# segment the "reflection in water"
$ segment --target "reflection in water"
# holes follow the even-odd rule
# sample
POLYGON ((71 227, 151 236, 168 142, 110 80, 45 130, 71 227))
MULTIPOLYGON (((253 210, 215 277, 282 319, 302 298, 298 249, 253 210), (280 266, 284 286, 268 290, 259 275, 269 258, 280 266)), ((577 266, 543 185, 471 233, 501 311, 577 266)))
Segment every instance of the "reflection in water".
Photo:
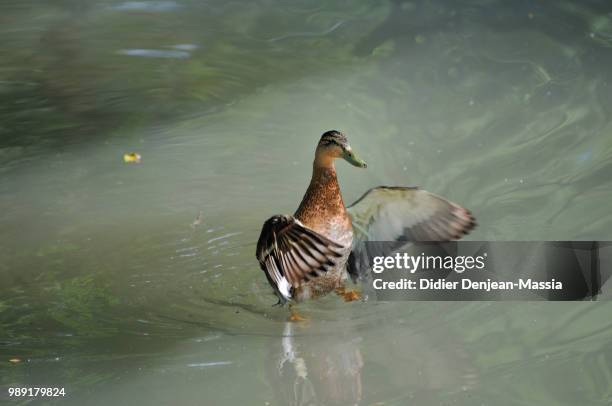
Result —
POLYGON ((159 12, 164 12, 171 11, 175 10, 181 6, 178 3, 173 1, 130 1, 118 4, 111 8, 115 10, 128 11, 136 11, 159 12))
POLYGON ((459 338, 454 341, 441 336, 439 327, 414 328, 417 326, 397 328, 391 318, 383 317, 386 322, 377 327, 370 325, 366 330, 351 322, 338 322, 334 323, 310 321, 304 323, 286 322, 282 337, 270 341, 270 352, 266 362, 266 377, 279 405, 350 405, 382 403, 390 399, 419 402, 417 404, 437 403, 436 399, 459 395, 468 398, 478 391, 478 377, 475 369, 459 338), (378 392, 372 385, 375 381, 378 392))
POLYGON ((280 348, 276 348, 272 353, 270 365, 268 369, 270 383, 275 390, 279 404, 302 406, 311 405, 357 405, 362 399, 362 376, 363 360, 359 346, 360 338, 356 337, 345 336, 345 331, 340 337, 323 335, 305 340, 300 340, 300 330, 296 333, 295 329, 302 329, 293 322, 286 322, 280 348))
POLYGON ((175 50, 167 50, 145 49, 125 49, 117 52, 120 54, 130 56, 135 56, 157 58, 175 58, 180 59, 189 58, 191 55, 187 52, 175 50))

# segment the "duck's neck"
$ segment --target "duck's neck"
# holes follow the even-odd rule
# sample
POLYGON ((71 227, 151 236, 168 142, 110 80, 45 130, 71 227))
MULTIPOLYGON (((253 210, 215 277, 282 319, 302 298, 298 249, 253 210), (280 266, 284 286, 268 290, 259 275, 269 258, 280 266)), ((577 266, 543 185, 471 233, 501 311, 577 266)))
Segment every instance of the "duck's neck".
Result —
POLYGON ((316 230, 322 221, 331 221, 342 217, 346 217, 346 211, 341 194, 334 165, 333 160, 329 160, 315 159, 313 166, 313 174, 309 186, 301 203, 294 216, 307 226, 316 230))

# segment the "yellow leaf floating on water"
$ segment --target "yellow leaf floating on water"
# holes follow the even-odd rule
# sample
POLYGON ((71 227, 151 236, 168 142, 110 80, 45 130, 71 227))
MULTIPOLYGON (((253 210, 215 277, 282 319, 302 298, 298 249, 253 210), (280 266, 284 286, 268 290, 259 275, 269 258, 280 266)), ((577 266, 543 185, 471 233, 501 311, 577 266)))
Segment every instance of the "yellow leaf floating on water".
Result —
POLYGON ((21 362, 22 360, 18 358, 12 358, 8 360, 9 362, 13 364, 17 364, 21 362))
POLYGON ((140 163, 141 161, 141 155, 135 152, 131 152, 133 153, 127 153, 123 155, 123 159, 125 163, 140 163))

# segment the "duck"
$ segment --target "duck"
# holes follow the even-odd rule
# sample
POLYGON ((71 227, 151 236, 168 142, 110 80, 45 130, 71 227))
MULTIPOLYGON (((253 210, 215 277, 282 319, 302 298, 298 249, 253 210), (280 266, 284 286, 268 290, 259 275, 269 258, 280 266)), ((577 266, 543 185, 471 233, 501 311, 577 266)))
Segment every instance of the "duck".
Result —
POLYGON ((456 240, 469 233, 477 224, 471 212, 454 202, 418 187, 380 186, 369 189, 351 205, 345 206, 342 196, 335 166, 336 160, 341 159, 358 168, 367 168, 367 164, 352 149, 345 134, 337 130, 331 130, 323 133, 316 147, 311 179, 300 205, 293 215, 285 214, 274 215, 264 222, 256 248, 256 256, 260 266, 278 299, 280 305, 297 303, 322 297, 332 292, 339 294, 347 301, 361 299, 358 291, 345 287, 349 278, 355 281, 363 278, 365 266, 360 266, 358 259, 365 254, 365 242, 388 242, 393 241, 403 244, 426 241, 447 241, 456 240))

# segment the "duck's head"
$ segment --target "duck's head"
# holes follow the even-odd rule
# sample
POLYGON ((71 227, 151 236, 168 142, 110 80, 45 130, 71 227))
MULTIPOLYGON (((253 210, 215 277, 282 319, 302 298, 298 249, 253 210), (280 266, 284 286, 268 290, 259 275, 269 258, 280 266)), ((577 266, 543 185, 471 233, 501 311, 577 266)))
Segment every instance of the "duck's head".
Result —
POLYGON ((335 130, 325 132, 322 136, 317 146, 315 157, 315 164, 322 166, 330 166, 336 158, 342 158, 354 166, 362 168, 367 168, 367 163, 356 156, 348 142, 346 136, 342 133, 335 130))

